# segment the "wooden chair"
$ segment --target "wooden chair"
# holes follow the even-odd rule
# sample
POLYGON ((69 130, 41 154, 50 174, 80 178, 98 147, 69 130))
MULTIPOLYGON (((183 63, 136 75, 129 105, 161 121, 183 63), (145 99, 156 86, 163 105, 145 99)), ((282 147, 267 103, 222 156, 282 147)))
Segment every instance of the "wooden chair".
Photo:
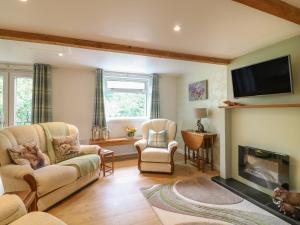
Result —
POLYGON ((197 168, 200 170, 201 166, 202 168, 203 173, 205 169, 205 164, 203 148, 202 148, 204 141, 204 136, 198 133, 187 131, 181 131, 182 137, 185 144, 184 150, 184 154, 185 164, 187 163, 187 158, 193 162, 196 163, 197 168), (190 149, 192 152, 192 159, 190 156, 190 149), (188 153, 188 158, 187 156, 188 153))

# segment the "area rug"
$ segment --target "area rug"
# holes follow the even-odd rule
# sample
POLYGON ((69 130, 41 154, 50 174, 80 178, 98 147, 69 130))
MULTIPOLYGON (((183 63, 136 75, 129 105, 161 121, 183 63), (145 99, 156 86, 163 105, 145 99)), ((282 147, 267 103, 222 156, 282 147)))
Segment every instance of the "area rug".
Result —
POLYGON ((289 225, 287 223, 264 210, 245 200, 236 195, 235 194, 204 177, 201 177, 177 182, 172 184, 156 185, 149 188, 144 188, 141 190, 144 195, 164 225, 289 225))

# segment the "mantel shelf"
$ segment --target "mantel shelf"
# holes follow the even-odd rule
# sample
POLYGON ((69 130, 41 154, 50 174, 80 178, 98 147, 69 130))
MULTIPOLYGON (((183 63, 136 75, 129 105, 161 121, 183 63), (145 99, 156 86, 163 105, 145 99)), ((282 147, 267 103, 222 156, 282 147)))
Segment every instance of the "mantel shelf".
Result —
POLYGON ((264 104, 266 105, 261 104, 259 105, 245 105, 239 106, 241 105, 231 106, 219 106, 219 108, 232 109, 236 109, 253 108, 291 108, 300 107, 300 104, 264 104))

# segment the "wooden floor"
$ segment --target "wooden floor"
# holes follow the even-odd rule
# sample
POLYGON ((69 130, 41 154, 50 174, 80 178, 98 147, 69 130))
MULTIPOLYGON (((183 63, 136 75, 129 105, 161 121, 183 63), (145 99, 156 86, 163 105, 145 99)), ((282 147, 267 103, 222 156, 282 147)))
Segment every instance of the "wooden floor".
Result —
POLYGON ((70 225, 138 225, 161 225, 160 221, 148 203, 144 198, 139 189, 142 187, 149 187, 155 184, 169 183, 181 179, 185 179, 196 176, 204 176, 209 177, 218 175, 218 173, 207 168, 205 174, 190 165, 184 165, 182 154, 176 154, 175 158, 176 166, 174 175, 152 174, 140 174, 137 168, 137 160, 127 160, 114 163, 116 167, 114 175, 108 176, 100 179, 78 192, 68 198, 52 208, 47 212, 61 219, 66 223, 70 225))

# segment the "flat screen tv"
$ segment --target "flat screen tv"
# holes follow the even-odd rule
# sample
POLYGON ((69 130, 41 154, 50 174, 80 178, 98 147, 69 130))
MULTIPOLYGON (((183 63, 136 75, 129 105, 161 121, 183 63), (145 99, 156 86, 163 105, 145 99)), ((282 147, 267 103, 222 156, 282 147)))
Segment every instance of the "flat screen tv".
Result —
POLYGON ((276 94, 285 93, 292 93, 292 85, 291 72, 290 55, 282 57, 263 62, 233 70, 231 70, 234 98, 262 95, 276 94))

